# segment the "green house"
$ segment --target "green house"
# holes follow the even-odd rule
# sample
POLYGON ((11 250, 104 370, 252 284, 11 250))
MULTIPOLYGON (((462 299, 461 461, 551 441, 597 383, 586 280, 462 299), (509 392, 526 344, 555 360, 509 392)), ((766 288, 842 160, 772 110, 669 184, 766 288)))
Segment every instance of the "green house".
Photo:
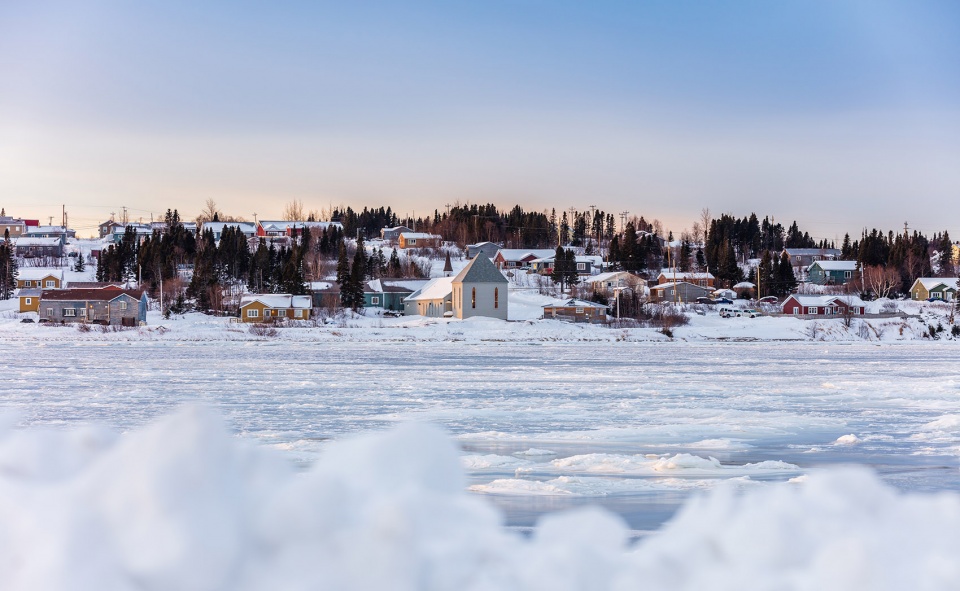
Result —
POLYGON ((808 268, 808 282, 820 285, 841 285, 858 278, 857 265, 857 261, 815 261, 808 268))
POLYGON ((412 294, 413 290, 400 286, 386 283, 381 279, 367 281, 364 286, 364 306, 367 308, 381 308, 385 310, 398 311, 402 312, 404 308, 403 299, 412 294))

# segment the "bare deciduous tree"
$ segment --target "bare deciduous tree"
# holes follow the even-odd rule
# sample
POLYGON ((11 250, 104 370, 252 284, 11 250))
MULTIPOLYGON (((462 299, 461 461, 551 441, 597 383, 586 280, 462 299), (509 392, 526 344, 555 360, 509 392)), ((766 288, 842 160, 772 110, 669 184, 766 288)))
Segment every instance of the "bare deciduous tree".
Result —
POLYGON ((295 199, 285 205, 282 215, 282 219, 286 221, 301 221, 305 220, 304 211, 304 206, 302 200, 295 199))
POLYGON ((876 266, 868 266, 863 269, 862 278, 858 283, 861 291, 873 293, 876 298, 887 298, 896 287, 899 286, 901 279, 897 270, 889 267, 887 268, 878 265, 876 266))

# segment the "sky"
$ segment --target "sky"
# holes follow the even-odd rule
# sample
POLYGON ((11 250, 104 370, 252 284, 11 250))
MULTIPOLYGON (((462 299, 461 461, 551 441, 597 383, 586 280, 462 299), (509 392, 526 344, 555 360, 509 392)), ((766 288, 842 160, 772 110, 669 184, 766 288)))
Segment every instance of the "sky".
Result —
POLYGON ((81 235, 93 234, 97 223, 127 207, 131 217, 148 219, 174 207, 190 219, 212 198, 227 215, 275 219, 294 198, 309 208, 388 206, 401 213, 422 215, 449 204, 479 202, 537 210, 596 207, 659 219, 674 233, 690 228, 701 212, 768 215, 785 225, 794 220, 817 238, 836 239, 871 228, 960 232, 960 4, 954 0, 790 0, 582 2, 568 0, 448 2, 120 1, 56 2, 0 2, 0 204, 10 216, 59 220, 62 205, 81 235))

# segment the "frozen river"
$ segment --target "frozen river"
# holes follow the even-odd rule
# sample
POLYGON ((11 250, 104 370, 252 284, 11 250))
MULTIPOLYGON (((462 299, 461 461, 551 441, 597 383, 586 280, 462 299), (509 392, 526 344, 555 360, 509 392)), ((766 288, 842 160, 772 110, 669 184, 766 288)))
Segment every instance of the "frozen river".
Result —
POLYGON ((439 423, 460 439, 471 489, 503 507, 511 526, 528 526, 544 512, 583 503, 600 503, 624 516, 636 531, 656 529, 690 493, 727 480, 745 488, 798 477, 820 465, 848 462, 870 465, 892 484, 906 490, 960 489, 960 350, 942 343, 891 345, 800 343, 586 343, 305 343, 249 342, 186 342, 0 343, 5 378, 0 385, 0 408, 18 412, 23 425, 95 422, 125 430, 142 424, 184 402, 200 400, 218 409, 236 432, 282 450, 304 464, 323 451, 323 441, 412 419, 439 423))

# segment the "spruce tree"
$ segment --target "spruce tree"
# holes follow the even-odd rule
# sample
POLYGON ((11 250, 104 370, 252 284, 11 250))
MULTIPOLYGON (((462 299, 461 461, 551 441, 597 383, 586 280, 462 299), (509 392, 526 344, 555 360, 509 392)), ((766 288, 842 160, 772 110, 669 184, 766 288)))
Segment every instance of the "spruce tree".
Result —
POLYGON ((554 257, 554 263, 550 276, 555 285, 559 285, 561 293, 565 290, 566 275, 564 269, 566 262, 565 250, 561 246, 557 246, 554 257))
POLYGON ((341 240, 339 245, 338 256, 338 260, 336 270, 336 281, 342 292, 350 276, 350 265, 347 255, 345 242, 341 240))
POLYGON ((773 273, 771 257, 769 251, 764 251, 757 269, 757 299, 774 293, 773 278, 773 273))
POLYGON ((4 235, 4 240, 0 246, 0 299, 5 300, 10 299, 16 286, 16 279, 18 272, 18 268, 13 246, 9 239, 9 230, 5 230, 4 235))
POLYGON ((400 260, 398 254, 398 250, 394 248, 391 254, 388 267, 389 269, 389 275, 394 278, 401 277, 402 273, 402 268, 400 260))
POLYGON ((794 274, 792 265, 789 257, 786 252, 783 252, 780 259, 778 283, 781 295, 785 295, 793 292, 797 287, 798 283, 794 274))
POLYGON ((84 257, 82 251, 77 253, 78 255, 73 270, 76 272, 85 272, 85 264, 84 257))
POLYGON ((566 250, 565 254, 566 262, 565 268, 566 280, 567 285, 571 287, 577 285, 580 281, 579 275, 577 269, 576 256, 573 250, 566 250))

